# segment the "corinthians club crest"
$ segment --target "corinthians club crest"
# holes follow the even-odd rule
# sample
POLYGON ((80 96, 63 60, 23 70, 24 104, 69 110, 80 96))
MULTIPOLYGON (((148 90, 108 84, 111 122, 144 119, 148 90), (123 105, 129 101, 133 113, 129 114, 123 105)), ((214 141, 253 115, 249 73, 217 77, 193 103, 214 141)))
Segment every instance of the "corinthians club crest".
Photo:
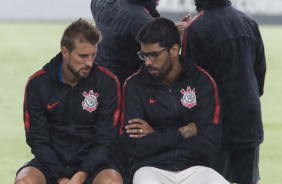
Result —
POLYGON ((87 92, 83 92, 82 94, 85 98, 83 102, 82 103, 83 110, 86 110, 91 113, 92 112, 96 110, 98 105, 97 97, 100 96, 96 93, 94 94, 93 90, 90 90, 88 95, 87 92))
POLYGON ((180 91, 183 95, 182 99, 181 97, 181 102, 183 105, 184 106, 189 108, 190 109, 196 105, 197 105, 196 97, 195 92, 195 87, 191 92, 191 89, 189 85, 186 90, 182 89, 180 91))

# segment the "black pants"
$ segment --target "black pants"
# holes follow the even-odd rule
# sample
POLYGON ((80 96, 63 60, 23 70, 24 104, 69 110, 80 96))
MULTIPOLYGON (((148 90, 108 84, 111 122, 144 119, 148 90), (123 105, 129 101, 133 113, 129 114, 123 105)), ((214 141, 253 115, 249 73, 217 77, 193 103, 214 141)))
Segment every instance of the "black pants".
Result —
POLYGON ((222 175, 230 182, 232 183, 249 184, 253 184, 260 180, 259 173, 259 169, 258 165, 259 161, 259 146, 256 147, 253 147, 249 148, 232 150, 222 149, 221 149, 219 153, 214 156, 212 167, 222 175))

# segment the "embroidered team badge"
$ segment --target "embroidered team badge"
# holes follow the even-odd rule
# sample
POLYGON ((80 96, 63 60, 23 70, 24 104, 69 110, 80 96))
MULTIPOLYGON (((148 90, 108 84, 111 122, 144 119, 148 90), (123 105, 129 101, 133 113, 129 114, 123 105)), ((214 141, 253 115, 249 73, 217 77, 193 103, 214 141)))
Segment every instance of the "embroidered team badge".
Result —
POLYGON ((90 90, 88 95, 87 92, 83 92, 82 94, 85 98, 83 102, 82 103, 83 110, 86 110, 91 113, 92 112, 96 110, 98 105, 97 97, 100 96, 96 93, 94 94, 93 90, 90 90))
POLYGON ((195 90, 195 87, 191 92, 191 89, 189 85, 186 90, 182 89, 180 91, 183 95, 182 99, 181 97, 181 102, 183 105, 184 106, 189 108, 190 109, 196 105, 197 105, 195 90))

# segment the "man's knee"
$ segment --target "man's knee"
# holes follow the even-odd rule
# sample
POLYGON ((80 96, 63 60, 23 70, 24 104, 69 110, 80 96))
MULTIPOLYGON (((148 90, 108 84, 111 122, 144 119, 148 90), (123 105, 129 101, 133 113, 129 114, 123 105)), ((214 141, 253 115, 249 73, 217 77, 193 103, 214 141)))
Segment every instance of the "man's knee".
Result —
POLYGON ((27 178, 16 179, 14 183, 15 184, 30 184, 32 182, 29 178, 25 177, 27 178))
POLYGON ((106 169, 104 170, 103 170, 97 174, 97 175, 94 179, 93 184, 123 184, 123 180, 121 174, 115 170, 113 169, 106 169))
POLYGON ((17 175, 15 180, 14 184, 46 184, 45 176, 43 174, 40 170, 34 167, 30 166, 29 166, 20 170, 17 175))
MULTIPOLYGON (((101 184, 123 184, 123 181, 121 177, 111 177, 107 178, 104 178, 102 182, 98 183, 101 184)), ((97 184, 95 183, 94 183, 92 184, 97 184)))

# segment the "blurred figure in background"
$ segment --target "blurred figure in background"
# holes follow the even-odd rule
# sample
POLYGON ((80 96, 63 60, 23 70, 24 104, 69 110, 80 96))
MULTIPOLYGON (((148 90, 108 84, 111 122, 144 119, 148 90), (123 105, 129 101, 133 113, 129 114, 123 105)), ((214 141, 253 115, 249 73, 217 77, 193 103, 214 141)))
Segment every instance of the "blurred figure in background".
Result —
MULTIPOLYGON (((144 62, 135 54, 140 50, 140 45, 136 42, 135 38, 139 30, 152 19, 160 16, 156 8, 159 4, 159 0, 92 0, 91 5, 91 11, 97 27, 102 32, 103 38, 98 47, 98 53, 95 62, 113 72, 118 78, 122 86, 126 78, 136 72, 144 62)), ((190 17, 186 15, 182 20, 176 23, 176 24, 182 36, 187 24, 190 17)))
POLYGON ((102 32, 103 38, 101 42, 98 46, 98 50, 95 62, 111 71, 117 76, 122 86, 125 80, 125 79, 137 71, 143 62, 143 61, 139 59, 136 53, 140 50, 140 45, 136 42, 135 38, 141 27, 154 18, 160 16, 156 8, 160 0, 92 0, 91 5, 91 9, 97 28, 102 32))
POLYGON ((185 32, 182 53, 189 61, 193 61, 198 65, 202 67, 214 78, 217 83, 221 100, 222 114, 222 124, 223 128, 222 135, 222 144, 220 153, 215 155, 214 168, 226 178, 232 182, 243 184, 254 184, 259 182, 259 169, 258 165, 259 157, 259 146, 263 140, 263 130, 261 110, 260 97, 263 93, 264 84, 266 69, 266 65, 263 41, 257 24, 251 17, 240 11, 232 7, 230 0, 195 0, 196 9, 199 13, 185 32))

